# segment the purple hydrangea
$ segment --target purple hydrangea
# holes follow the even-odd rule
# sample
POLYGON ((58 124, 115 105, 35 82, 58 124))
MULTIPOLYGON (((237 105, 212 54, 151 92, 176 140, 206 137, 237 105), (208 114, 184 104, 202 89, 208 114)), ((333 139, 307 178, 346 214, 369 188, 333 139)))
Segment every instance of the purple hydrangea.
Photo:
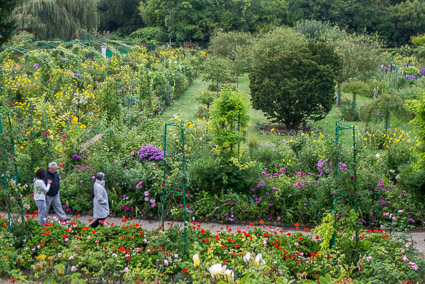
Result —
POLYGON ((142 160, 143 161, 148 160, 152 160, 156 161, 161 160, 163 159, 164 155, 163 151, 159 148, 149 144, 145 146, 143 146, 141 147, 138 152, 138 160, 142 160))

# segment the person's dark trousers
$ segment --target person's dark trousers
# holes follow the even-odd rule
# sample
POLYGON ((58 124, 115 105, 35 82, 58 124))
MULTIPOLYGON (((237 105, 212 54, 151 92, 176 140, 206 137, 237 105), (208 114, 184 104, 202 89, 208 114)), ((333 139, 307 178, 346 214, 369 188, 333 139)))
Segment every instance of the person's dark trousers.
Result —
POLYGON ((98 218, 100 219, 96 219, 90 226, 90 227, 95 228, 99 226, 99 225, 103 226, 104 225, 100 222, 102 221, 106 219, 107 218, 98 218))

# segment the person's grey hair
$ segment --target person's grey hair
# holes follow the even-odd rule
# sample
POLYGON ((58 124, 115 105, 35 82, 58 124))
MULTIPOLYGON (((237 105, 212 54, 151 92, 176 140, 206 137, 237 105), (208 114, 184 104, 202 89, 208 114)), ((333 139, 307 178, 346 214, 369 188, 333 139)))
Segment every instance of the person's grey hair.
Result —
POLYGON ((48 168, 57 167, 57 163, 55 162, 51 162, 48 164, 48 168))
POLYGON ((96 179, 100 181, 104 179, 105 174, 102 172, 98 172, 96 175, 96 179))

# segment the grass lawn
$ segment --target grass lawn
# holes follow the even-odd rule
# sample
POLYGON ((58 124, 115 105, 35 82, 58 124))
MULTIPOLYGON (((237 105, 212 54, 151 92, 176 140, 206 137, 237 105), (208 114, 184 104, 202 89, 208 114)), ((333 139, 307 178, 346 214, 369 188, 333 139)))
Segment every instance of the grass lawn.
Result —
MULTIPOLYGON (((198 105, 195 99, 199 91, 208 87, 209 82, 203 82, 200 75, 183 94, 181 97, 176 100, 172 106, 168 107, 166 111, 162 115, 161 122, 168 122, 173 115, 178 115, 184 121, 189 121, 194 122, 197 117, 197 111, 198 105)), ((267 124, 270 123, 261 110, 255 110, 251 106, 249 110, 250 122, 248 129, 248 139, 255 139, 261 144, 275 141, 279 139, 274 135, 259 134, 255 127, 259 123, 267 124)), ((327 116, 323 119, 314 123, 314 126, 319 127, 324 135, 330 135, 335 136, 335 126, 337 121, 342 121, 339 118, 339 108, 334 106, 327 116)), ((393 116, 390 121, 392 128, 398 127, 403 128, 410 132, 414 130, 406 121, 401 121, 393 116)), ((239 78, 239 89, 245 94, 249 95, 249 79, 247 74, 239 78)), ((340 139, 343 143, 351 147, 352 135, 352 131, 341 131, 340 139)), ((357 96, 357 106, 365 105, 371 102, 372 98, 357 96)), ((359 130, 364 128, 366 124, 362 121, 346 122, 342 122, 348 125, 357 125, 359 130)), ((351 101, 352 96, 347 94, 342 97, 351 101)), ((377 124, 384 128, 384 122, 383 120, 377 124)), ((288 136, 279 136, 283 139, 291 138, 288 136)), ((243 148, 247 147, 244 144, 243 148)))

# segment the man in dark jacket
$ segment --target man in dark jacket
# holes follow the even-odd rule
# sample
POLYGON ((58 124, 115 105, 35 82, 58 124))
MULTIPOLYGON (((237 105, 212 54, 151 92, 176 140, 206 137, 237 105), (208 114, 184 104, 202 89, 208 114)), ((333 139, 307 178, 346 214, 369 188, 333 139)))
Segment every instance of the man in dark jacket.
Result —
POLYGON ((60 181, 59 176, 57 172, 57 162, 52 162, 48 164, 48 169, 46 172, 46 180, 52 180, 50 185, 50 189, 46 195, 46 215, 48 215, 51 204, 54 210, 59 217, 61 221, 68 221, 68 220, 64 211, 61 204, 59 191, 60 187, 60 181))

